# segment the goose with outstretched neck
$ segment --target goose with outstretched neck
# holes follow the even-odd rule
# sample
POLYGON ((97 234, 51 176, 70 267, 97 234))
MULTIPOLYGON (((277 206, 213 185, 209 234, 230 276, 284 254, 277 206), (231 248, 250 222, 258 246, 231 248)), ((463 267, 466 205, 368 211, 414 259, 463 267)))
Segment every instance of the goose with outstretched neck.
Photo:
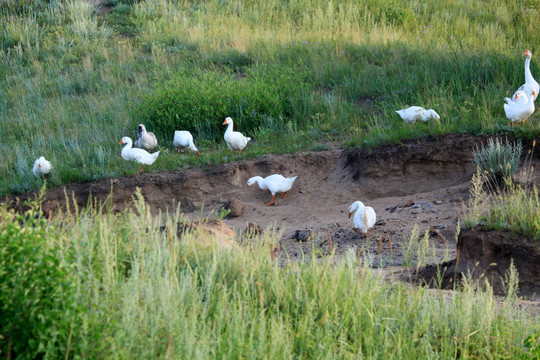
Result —
POLYGON ((532 52, 529 50, 527 50, 522 54, 526 57, 525 62, 525 83, 513 94, 512 99, 506 98, 505 99, 508 104, 510 100, 516 100, 517 95, 519 91, 523 91, 526 95, 528 99, 532 93, 535 92, 533 96, 533 101, 535 101, 540 91, 540 86, 538 82, 533 78, 530 68, 530 64, 532 56, 532 52))

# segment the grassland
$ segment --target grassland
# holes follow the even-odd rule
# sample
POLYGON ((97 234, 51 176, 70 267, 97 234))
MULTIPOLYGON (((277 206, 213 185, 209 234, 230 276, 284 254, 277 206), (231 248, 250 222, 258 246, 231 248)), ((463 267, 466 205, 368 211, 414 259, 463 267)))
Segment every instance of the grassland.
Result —
MULTIPOLYGON (((121 160, 118 142, 123 135, 134 137, 137 123, 143 122, 158 135, 162 152, 159 161, 147 171, 159 171, 231 161, 222 140, 224 116, 232 116, 238 128, 253 138, 245 157, 323 147, 329 141, 347 145, 368 146, 421 136, 454 132, 492 133, 509 131, 501 100, 523 83, 523 49, 530 48, 536 55, 540 34, 534 29, 540 18, 536 1, 499 1, 479 2, 457 1, 390 1, 260 1, 108 1, 109 11, 99 16, 93 3, 79 0, 53 1, 7 1, 1 2, 0 63, 0 125, 2 161, 0 165, 0 194, 25 192, 42 186, 30 171, 34 160, 42 155, 52 161, 54 169, 49 183, 53 185, 136 173, 138 166, 121 160), (437 109, 442 121, 408 126, 393 112, 411 104, 437 109), (204 156, 200 158, 178 157, 172 148, 173 129, 192 130, 204 156)), ((539 131, 535 121, 514 131, 519 136, 535 137, 539 131)), ((538 74, 537 58, 533 56, 532 73, 538 74)))
MULTIPOLYGON (((140 121, 159 135, 160 159, 148 171, 160 171, 232 161, 221 138, 223 117, 232 115, 238 128, 253 138, 245 157, 323 147, 327 141, 353 146, 370 146, 415 137, 456 132, 489 133, 510 131, 501 101, 523 83, 523 49, 531 49, 537 55, 539 10, 537 1, 332 1, 312 0, 220 1, 110 0, 110 11, 98 15, 92 3, 78 0, 54 1, 0 1, 0 144, 3 160, 0 165, 0 194, 25 192, 43 185, 30 171, 34 160, 43 154, 55 166, 48 185, 134 174, 138 166, 121 160, 119 138, 133 135, 140 121), (442 121, 408 126, 393 112, 411 104, 437 109, 442 121), (172 130, 183 128, 193 132, 202 157, 178 156, 172 148, 172 130)), ((95 207, 57 214, 49 223, 39 216, 38 203, 27 214, 16 214, 0 204, 0 356, 28 358, 331 358, 538 358, 540 351, 539 320, 519 310, 511 284, 508 298, 498 301, 488 288, 483 290, 466 281, 461 291, 443 293, 382 281, 351 252, 339 262, 330 255, 322 260, 279 264, 269 253, 279 235, 268 232, 250 247, 217 248, 203 232, 186 233, 179 242, 176 225, 185 220, 181 213, 155 218, 140 199, 134 209, 116 215, 95 207)), ((499 198, 501 205, 488 215, 494 224, 510 223, 520 227, 524 205, 533 216, 526 224, 537 223, 538 193, 521 193, 517 188, 511 199, 499 198)), ((513 131, 520 137, 537 137, 538 125, 534 121, 513 131)), ((532 72, 539 75, 537 58, 533 56, 532 72)), ((526 230, 537 237, 537 226, 526 230)))
POLYGON ((538 321, 518 308, 511 283, 507 299, 496 300, 490 290, 481 290, 467 282, 461 291, 442 293, 381 280, 366 264, 361 264, 353 250, 337 263, 331 254, 317 261, 297 262, 281 265, 271 254, 276 236, 270 232, 245 247, 219 248, 202 230, 186 231, 180 242, 176 230, 179 223, 187 221, 180 213, 166 217, 165 226, 160 228, 162 221, 153 216, 140 197, 134 209, 116 215, 91 207, 66 214, 57 214, 49 223, 38 215, 38 205, 25 214, 16 214, 0 206, 0 241, 2 248, 0 279, 0 301, 3 320, 0 324, 0 355, 25 358, 190 358, 317 359, 398 358, 403 359, 434 358, 532 358, 538 355, 538 321))

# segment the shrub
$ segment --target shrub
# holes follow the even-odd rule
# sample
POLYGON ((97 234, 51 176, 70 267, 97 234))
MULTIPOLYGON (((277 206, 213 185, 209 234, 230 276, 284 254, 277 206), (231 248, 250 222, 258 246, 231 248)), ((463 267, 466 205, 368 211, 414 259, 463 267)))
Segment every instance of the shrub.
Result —
POLYGON ((0 209, 0 329, 0 353, 9 359, 11 356, 23 359, 46 358, 60 358, 68 355, 70 339, 75 339, 72 333, 76 307, 75 296, 75 283, 69 269, 60 262, 57 255, 61 249, 47 244, 47 223, 35 206, 21 216, 4 208, 0 209))
POLYGON ((309 81, 305 71, 293 68, 282 68, 272 65, 246 69, 246 74, 237 74, 229 69, 205 71, 197 70, 192 74, 185 69, 176 75, 173 80, 161 86, 143 99, 141 110, 143 121, 147 121, 154 132, 157 132, 166 137, 170 137, 175 130, 183 129, 208 139, 220 139, 224 131, 222 124, 224 119, 229 115, 235 122, 235 128, 247 135, 259 127, 263 118, 271 117, 275 126, 282 127, 286 119, 294 119, 301 123, 317 112, 313 104, 313 84, 309 81))
POLYGON ((486 145, 480 148, 478 146, 473 153, 473 159, 483 173, 488 175, 492 180, 499 181, 503 179, 508 178, 515 174, 518 169, 522 152, 522 146, 521 142, 511 143, 506 140, 504 144, 500 139, 489 139, 486 145))

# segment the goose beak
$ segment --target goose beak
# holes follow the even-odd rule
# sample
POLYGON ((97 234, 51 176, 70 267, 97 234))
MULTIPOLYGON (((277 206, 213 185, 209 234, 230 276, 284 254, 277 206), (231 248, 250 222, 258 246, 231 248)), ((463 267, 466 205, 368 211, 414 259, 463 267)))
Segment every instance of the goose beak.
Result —
POLYGON ((246 188, 249 188, 249 184, 246 184, 246 188))
POLYGON ((197 149, 196 153, 200 156, 201 155, 199 151, 197 149))
POLYGON ((120 139, 119 144, 123 144, 123 140, 121 140, 120 139))
POLYGON ((350 218, 352 214, 350 211, 348 214, 348 218, 350 218))
POLYGON ((533 96, 536 96, 536 91, 533 90, 533 96))
POLYGON ((227 125, 228 121, 227 123, 227 120, 225 120, 222 125, 227 125))
POLYGON ((38 164, 38 168, 41 169, 41 164, 38 164))
POLYGON ((528 56, 530 53, 529 49, 528 51, 527 49, 523 54, 523 56, 528 56))
POLYGON ((513 98, 514 102, 518 97, 518 95, 517 95, 513 98))

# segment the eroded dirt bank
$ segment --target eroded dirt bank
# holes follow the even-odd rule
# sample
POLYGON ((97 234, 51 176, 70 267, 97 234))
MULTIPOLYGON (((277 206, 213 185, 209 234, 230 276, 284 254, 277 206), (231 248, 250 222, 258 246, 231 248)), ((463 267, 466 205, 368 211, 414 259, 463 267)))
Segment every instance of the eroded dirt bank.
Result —
MULTIPOLYGON (((209 216, 230 199, 239 200, 245 208, 239 217, 227 219, 226 223, 240 233, 250 222, 265 228, 272 225, 282 233, 282 249, 292 256, 309 255, 314 248, 325 251, 330 233, 335 251, 339 253, 351 246, 358 246, 371 251, 378 251, 378 238, 383 236, 383 257, 374 260, 374 264, 381 260, 388 264, 401 264, 404 260, 403 245, 416 223, 422 235, 429 227, 431 241, 439 251, 440 258, 448 247, 451 257, 455 247, 454 233, 462 201, 467 198, 469 181, 475 168, 471 160, 472 149, 485 139, 469 135, 450 135, 438 138, 430 137, 371 149, 304 152, 225 164, 208 170, 196 169, 183 172, 147 173, 139 176, 72 184, 47 190, 43 207, 46 214, 65 204, 65 193, 75 199, 79 206, 86 206, 90 195, 99 201, 113 203, 115 211, 122 211, 131 203, 136 188, 140 188, 142 194, 152 209, 165 211, 181 203, 182 210, 192 218, 209 216), (276 198, 276 206, 265 206, 271 195, 254 187, 245 189, 247 178, 257 175, 266 176, 273 173, 299 177, 285 200, 276 198), (378 221, 367 240, 352 230, 352 221, 346 217, 348 206, 357 199, 376 209, 378 221), (299 242, 294 236, 297 230, 306 230, 309 234, 309 241, 299 242), (389 237, 393 244, 392 256, 389 255, 389 237)), ((21 201, 33 195, 18 196, 21 201)))
MULTIPOLYGON (((137 187, 155 213, 173 208, 180 202, 183 212, 191 218, 214 217, 220 207, 230 200, 236 200, 243 209, 240 216, 226 219, 225 223, 241 234, 250 222, 264 229, 272 226, 281 233, 281 255, 295 257, 317 255, 329 252, 330 236, 333 250, 339 254, 351 247, 359 248, 367 253, 378 254, 381 237, 381 256, 371 256, 369 260, 374 266, 401 265, 410 260, 407 254, 411 232, 415 226, 421 236, 427 232, 432 253, 432 262, 455 257, 455 236, 457 220, 467 198, 469 183, 475 168, 472 162, 472 150, 487 139, 475 136, 454 134, 437 138, 431 137, 369 149, 335 150, 316 152, 302 152, 226 164, 209 169, 196 169, 182 172, 148 173, 137 176, 73 184, 47 190, 43 206, 46 215, 64 205, 66 193, 82 207, 87 205, 90 196, 100 202, 106 202, 114 206, 115 211, 121 211, 130 205, 137 187), (248 178, 257 175, 266 176, 274 173, 298 177, 286 200, 276 197, 276 206, 265 206, 270 199, 270 193, 255 186, 247 189, 245 185, 248 178), (367 238, 352 230, 352 220, 347 218, 349 204, 359 199, 377 211, 377 222, 367 238)), ((27 194, 18 198, 22 202, 33 194, 27 194)))

